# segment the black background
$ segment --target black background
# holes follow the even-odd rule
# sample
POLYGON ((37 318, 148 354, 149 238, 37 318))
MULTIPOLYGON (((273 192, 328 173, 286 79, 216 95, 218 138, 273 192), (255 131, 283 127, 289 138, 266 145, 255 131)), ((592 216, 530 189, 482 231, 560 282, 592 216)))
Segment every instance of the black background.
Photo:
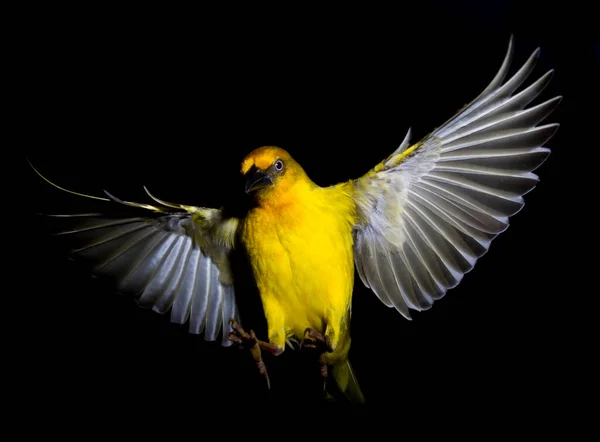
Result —
MULTIPOLYGON (((563 94, 565 100, 546 122, 561 122, 561 128, 547 145, 554 152, 537 172, 542 179, 512 223, 460 285, 428 311, 414 314, 410 322, 386 307, 356 279, 353 313, 351 359, 367 400, 365 407, 352 412, 372 416, 383 409, 394 413, 397 426, 428 428, 442 415, 453 415, 459 430, 491 418, 489 429, 534 421, 548 423, 548 413, 570 408, 566 396, 583 393, 576 385, 580 354, 578 348, 589 291, 582 286, 583 265, 569 247, 574 241, 590 247, 585 238, 587 209, 577 201, 591 192, 585 181, 588 164, 579 156, 599 146, 584 128, 587 101, 598 72, 598 43, 587 24, 590 12, 572 6, 568 10, 538 2, 442 2, 427 0, 383 8, 363 5, 328 8, 290 4, 257 7, 227 5, 187 10, 161 6, 115 7, 29 11, 17 34, 24 47, 16 64, 18 101, 12 112, 19 124, 18 148, 50 179, 66 188, 101 196, 103 188, 123 199, 146 202, 143 184, 161 199, 216 208, 243 193, 238 171, 242 156, 259 145, 272 144, 288 149, 317 184, 326 185, 362 175, 396 148, 410 126, 416 141, 450 117, 488 84, 502 62, 511 33, 515 36, 514 72, 538 45, 542 52, 532 80, 552 68, 557 72, 541 99, 563 94), (572 178, 576 166, 582 179, 572 178)), ((89 209, 88 202, 58 192, 39 179, 20 158, 27 205, 25 257, 19 260, 19 305, 9 315, 19 322, 13 330, 26 378, 22 394, 28 408, 61 415, 96 416, 102 420, 147 418, 162 423, 164 409, 237 419, 243 413, 267 418, 284 409, 298 426, 314 406, 325 413, 350 412, 344 404, 322 406, 306 390, 306 364, 287 352, 276 360, 268 359, 274 390, 268 395, 247 353, 207 343, 157 314, 141 309, 65 259, 49 240, 40 219, 29 216, 38 212, 77 212, 89 209)))

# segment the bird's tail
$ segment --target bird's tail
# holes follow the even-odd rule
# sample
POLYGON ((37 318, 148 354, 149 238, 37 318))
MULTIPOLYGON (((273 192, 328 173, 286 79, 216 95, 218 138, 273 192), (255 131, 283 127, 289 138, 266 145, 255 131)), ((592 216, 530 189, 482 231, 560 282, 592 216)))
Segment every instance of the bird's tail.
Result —
POLYGON ((333 368, 333 376, 339 388, 347 397, 352 403, 362 404, 365 400, 349 360, 346 360, 334 365, 333 368))

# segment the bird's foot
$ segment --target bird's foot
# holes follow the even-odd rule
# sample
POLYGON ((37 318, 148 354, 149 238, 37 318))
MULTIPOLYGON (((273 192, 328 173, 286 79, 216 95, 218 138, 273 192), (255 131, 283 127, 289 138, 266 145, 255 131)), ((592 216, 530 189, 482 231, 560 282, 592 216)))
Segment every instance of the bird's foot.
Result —
POLYGON ((245 343, 249 344, 252 357, 256 361, 259 373, 265 377, 267 384, 267 386, 270 390, 270 381, 267 369, 262 357, 262 350, 265 350, 275 355, 279 355, 282 351, 280 347, 257 339, 253 329, 248 334, 235 319, 231 318, 230 323, 234 331, 228 334, 228 339, 233 342, 243 345, 245 343))
POLYGON ((333 351, 331 347, 330 340, 329 336, 324 336, 312 328, 306 328, 303 341, 300 348, 304 348, 317 349, 329 353, 333 351))
POLYGON ((329 336, 323 336, 322 334, 311 328, 307 328, 304 333, 304 338, 302 344, 302 349, 308 348, 317 350, 320 354, 318 359, 321 376, 323 377, 323 389, 325 392, 326 383, 328 376, 328 369, 326 355, 334 350, 331 347, 329 336))

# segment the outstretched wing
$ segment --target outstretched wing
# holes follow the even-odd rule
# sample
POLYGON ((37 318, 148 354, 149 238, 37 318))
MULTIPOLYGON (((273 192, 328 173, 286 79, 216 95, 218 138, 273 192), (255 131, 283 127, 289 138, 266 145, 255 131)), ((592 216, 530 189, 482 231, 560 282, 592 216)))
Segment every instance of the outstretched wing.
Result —
POLYGON ((518 72, 504 83, 512 59, 513 41, 511 37, 507 54, 499 71, 487 88, 474 100, 443 125, 419 142, 409 147, 410 131, 398 149, 368 173, 353 182, 353 193, 361 219, 355 228, 355 263, 361 279, 388 307, 394 307, 410 320, 409 309, 425 310, 459 283, 464 275, 488 249, 492 240, 509 226, 509 218, 524 206, 523 195, 535 187, 539 177, 532 172, 544 162, 550 152, 544 145, 557 130, 559 124, 537 125, 557 107, 561 97, 556 97, 530 108, 524 108, 541 93, 551 79, 551 70, 518 93, 514 93, 532 72, 539 52, 538 48, 518 72))
POLYGON ((233 246, 238 222, 237 218, 225 218, 221 210, 168 203, 155 198, 146 191, 160 206, 134 203, 120 200, 106 192, 109 198, 91 197, 100 200, 127 206, 128 211, 133 212, 131 216, 111 216, 107 212, 90 214, 47 215, 55 225, 54 234, 69 241, 70 252, 73 258, 87 261, 92 267, 93 275, 112 279, 121 293, 134 296, 139 304, 160 313, 171 311, 170 320, 181 325, 189 320, 189 332, 197 334, 204 333, 204 338, 209 341, 215 341, 222 330, 222 346, 232 345, 226 336, 230 330, 229 318, 239 319, 234 295, 233 278, 229 260, 229 253, 233 246))

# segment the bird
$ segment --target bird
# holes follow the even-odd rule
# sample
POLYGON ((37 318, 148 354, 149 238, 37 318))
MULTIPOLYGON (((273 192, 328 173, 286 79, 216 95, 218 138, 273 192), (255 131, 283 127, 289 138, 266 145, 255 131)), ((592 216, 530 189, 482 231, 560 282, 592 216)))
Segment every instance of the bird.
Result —
POLYGON ((410 321, 412 311, 425 311, 459 283, 489 249, 493 239, 508 228, 511 219, 524 205, 524 196, 536 186, 540 178, 534 172, 551 154, 546 144, 557 131, 559 123, 541 124, 563 99, 559 95, 529 107, 548 85, 555 71, 550 70, 519 90, 533 72, 540 51, 538 47, 517 72, 508 77, 514 50, 514 39, 511 35, 505 56, 494 78, 478 96, 418 142, 412 143, 410 128, 398 148, 362 176, 328 186, 317 185, 286 149, 268 144, 254 149, 241 160, 240 172, 246 183, 242 190, 253 203, 243 216, 233 215, 228 210, 173 203, 158 198, 143 186, 152 204, 124 201, 106 191, 103 197, 83 194, 55 185, 30 164, 40 177, 62 191, 135 210, 134 216, 113 216, 102 210, 94 213, 45 214, 62 225, 54 235, 75 240, 71 255, 91 263, 94 276, 112 278, 118 291, 133 295, 139 305, 170 316, 171 322, 188 325, 189 333, 202 334, 207 341, 221 340, 222 346, 243 345, 249 347, 260 372, 271 389, 269 374, 261 354, 280 355, 286 348, 316 350, 324 387, 329 378, 353 402, 364 403, 365 399, 349 360, 352 301, 356 273, 362 283, 385 305, 410 321), (245 329, 238 303, 245 293, 238 293, 232 259, 242 253, 249 263, 267 324, 266 337, 245 329))

